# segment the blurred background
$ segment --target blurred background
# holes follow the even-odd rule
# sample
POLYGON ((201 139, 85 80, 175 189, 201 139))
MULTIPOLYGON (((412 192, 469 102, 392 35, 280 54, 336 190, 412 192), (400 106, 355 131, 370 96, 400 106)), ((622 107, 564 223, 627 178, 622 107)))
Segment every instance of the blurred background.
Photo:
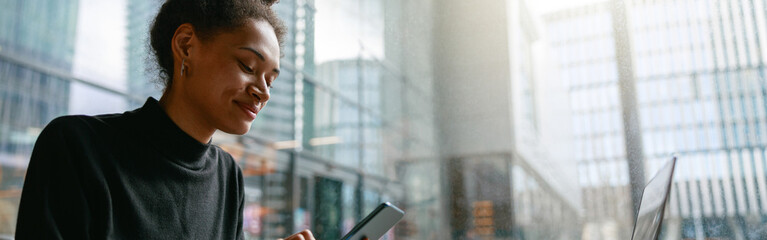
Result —
MULTIPOLYGON (((260 113, 248 135, 238 136, 217 133, 212 140, 234 156, 246 177, 245 233, 248 239, 275 239, 309 227, 319 239, 339 239, 382 201, 389 201, 408 212, 385 239, 630 239, 636 205, 644 185, 674 153, 680 158, 666 211, 662 239, 764 239, 767 234, 767 88, 765 68, 767 57, 767 1, 760 0, 282 0, 274 6, 289 28, 280 77, 275 83, 269 107, 260 113)), ((47 122, 60 115, 116 113, 138 108, 148 96, 160 97, 160 90, 153 82, 158 75, 148 51, 148 28, 162 0, 0 0, 0 234, 12 237, 25 170, 36 138, 47 122)))

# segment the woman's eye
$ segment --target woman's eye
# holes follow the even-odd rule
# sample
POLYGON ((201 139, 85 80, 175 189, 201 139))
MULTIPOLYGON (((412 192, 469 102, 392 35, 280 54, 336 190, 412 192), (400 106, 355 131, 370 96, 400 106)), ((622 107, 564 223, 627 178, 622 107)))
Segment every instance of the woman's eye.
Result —
POLYGON ((239 63, 244 70, 249 73, 252 73, 253 71, 252 69, 243 63, 241 62, 239 62, 239 63))

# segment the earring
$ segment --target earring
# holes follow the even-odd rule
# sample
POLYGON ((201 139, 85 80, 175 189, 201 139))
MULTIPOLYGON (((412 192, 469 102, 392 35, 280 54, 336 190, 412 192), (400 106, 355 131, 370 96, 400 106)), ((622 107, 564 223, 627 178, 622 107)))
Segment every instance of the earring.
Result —
POLYGON ((186 58, 185 58, 183 59, 182 60, 182 65, 180 71, 181 76, 184 76, 185 68, 185 62, 186 58))

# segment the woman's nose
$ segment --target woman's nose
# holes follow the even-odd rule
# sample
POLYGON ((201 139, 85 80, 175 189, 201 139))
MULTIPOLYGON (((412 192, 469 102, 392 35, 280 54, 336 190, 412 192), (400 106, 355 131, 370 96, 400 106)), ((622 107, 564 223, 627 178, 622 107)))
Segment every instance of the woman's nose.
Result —
POLYGON ((265 102, 269 100, 270 96, 269 89, 266 87, 258 87, 254 84, 249 86, 249 91, 248 91, 251 96, 259 102, 265 102))

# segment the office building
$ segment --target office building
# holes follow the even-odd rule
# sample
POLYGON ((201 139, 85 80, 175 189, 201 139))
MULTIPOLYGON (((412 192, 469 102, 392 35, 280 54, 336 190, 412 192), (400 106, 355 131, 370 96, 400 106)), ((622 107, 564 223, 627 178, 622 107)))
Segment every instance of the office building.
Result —
POLYGON ((67 113, 69 95, 70 81, 64 80, 71 75, 73 60, 78 7, 78 0, 11 0, 0 3, 0 87, 0 143, 0 234, 9 235, 14 232, 19 199, 28 160, 37 136, 44 126, 53 118, 67 113))
POLYGON ((659 1, 626 1, 625 14, 617 14, 612 2, 598 3, 548 14, 545 18, 552 51, 563 81, 568 82, 572 106, 575 154, 585 210, 584 237, 616 239, 625 239, 632 226, 632 216, 627 156, 626 146, 621 97, 627 90, 620 87, 619 68, 629 69, 635 83, 637 107, 633 110, 638 112, 644 160, 645 177, 648 181, 653 173, 675 153, 680 159, 668 207, 667 220, 664 224, 665 237, 672 239, 710 239, 714 238, 757 239, 764 235, 766 197, 765 166, 765 97, 764 67, 766 36, 765 26, 764 1, 659 1), (616 45, 615 37, 619 35, 616 19, 626 26, 630 37, 627 45, 616 45), (629 61, 619 58, 617 52, 629 50, 629 61))
MULTIPOLYGON (((575 165, 568 158, 567 144, 556 144, 556 134, 551 130, 562 124, 551 121, 558 116, 568 118, 555 108, 563 105, 567 92, 545 76, 546 63, 537 58, 543 51, 536 47, 540 37, 540 28, 524 1, 452 1, 440 1, 435 10, 435 74, 436 110, 441 160, 444 164, 448 204, 447 209, 451 239, 577 239, 580 235, 580 205, 575 177, 571 170, 575 165)), ((561 134, 567 135, 568 129, 562 128, 561 134)))

